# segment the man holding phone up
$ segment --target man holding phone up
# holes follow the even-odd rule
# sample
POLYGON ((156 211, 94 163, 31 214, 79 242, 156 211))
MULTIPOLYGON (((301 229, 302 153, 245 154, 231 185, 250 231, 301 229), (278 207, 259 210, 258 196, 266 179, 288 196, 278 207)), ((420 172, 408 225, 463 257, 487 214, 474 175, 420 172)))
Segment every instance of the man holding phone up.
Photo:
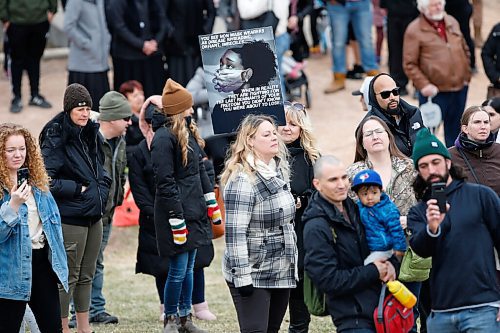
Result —
POLYGON ((432 257, 432 267, 430 279, 432 311, 427 320, 427 332, 500 332, 500 289, 496 274, 493 247, 500 251, 500 200, 496 193, 486 186, 465 182, 461 171, 452 164, 450 154, 443 144, 426 128, 418 132, 412 156, 418 175, 413 186, 419 203, 410 209, 408 216, 408 225, 413 235, 410 240, 410 245, 417 254, 423 257, 432 257), (444 195, 440 195, 440 186, 434 183, 443 183, 444 195))

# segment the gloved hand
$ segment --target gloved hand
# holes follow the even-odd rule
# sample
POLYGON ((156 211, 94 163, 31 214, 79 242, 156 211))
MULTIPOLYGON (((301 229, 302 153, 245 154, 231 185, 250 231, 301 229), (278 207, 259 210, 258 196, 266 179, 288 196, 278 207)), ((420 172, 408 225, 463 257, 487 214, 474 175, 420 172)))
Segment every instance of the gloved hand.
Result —
POLYGON ((254 291, 254 289, 253 284, 249 284, 251 285, 247 285, 236 288, 241 296, 244 297, 248 297, 252 295, 254 291))
POLYGON ((185 220, 183 219, 172 218, 168 220, 173 234, 173 240, 175 244, 179 245, 186 244, 188 231, 186 227, 185 220))
POLYGON ((213 192, 209 192, 204 195, 207 207, 207 214, 213 224, 216 225, 220 224, 222 220, 221 217, 221 212, 215 198, 215 193, 213 192))

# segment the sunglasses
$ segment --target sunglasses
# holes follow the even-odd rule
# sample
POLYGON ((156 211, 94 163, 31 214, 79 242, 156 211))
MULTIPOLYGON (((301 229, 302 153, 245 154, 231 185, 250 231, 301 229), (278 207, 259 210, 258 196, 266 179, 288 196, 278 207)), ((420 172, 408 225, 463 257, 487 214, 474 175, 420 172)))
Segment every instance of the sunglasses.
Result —
POLYGON ((129 122, 131 120, 131 116, 129 116, 121 119, 125 120, 123 121, 129 122))
POLYGON ((296 111, 300 111, 306 114, 306 110, 305 106, 300 103, 296 102, 293 103, 288 101, 286 101, 282 104, 286 107, 289 107, 295 109, 296 111))
POLYGON ((384 99, 390 98, 391 92, 393 96, 399 96, 399 92, 400 88, 398 87, 395 88, 387 91, 383 91, 377 94, 379 95, 384 99))

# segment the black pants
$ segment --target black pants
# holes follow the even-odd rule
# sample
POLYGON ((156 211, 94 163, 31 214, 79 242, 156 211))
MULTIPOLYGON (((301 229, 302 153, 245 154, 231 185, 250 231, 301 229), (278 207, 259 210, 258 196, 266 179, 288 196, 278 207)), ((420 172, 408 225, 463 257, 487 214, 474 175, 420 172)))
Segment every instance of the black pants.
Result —
POLYGON ((307 307, 304 302, 303 279, 302 279, 297 282, 297 286, 295 289, 291 289, 290 293, 289 306, 290 323, 289 328, 289 333, 307 333, 309 325, 311 319, 307 307))
POLYGON ((470 52, 470 64, 471 68, 476 67, 475 52, 475 46, 471 36, 470 29, 470 20, 472 16, 472 12, 473 8, 471 4, 467 2, 467 5, 464 7, 458 6, 450 7, 446 6, 446 12, 450 15, 454 17, 458 22, 463 36, 468 47, 470 52))
POLYGON ((50 26, 48 21, 35 24, 20 24, 10 23, 7 33, 9 40, 10 46, 12 86, 14 96, 20 98, 21 96, 21 83, 23 70, 27 70, 30 83, 31 93, 31 97, 39 95, 40 61, 46 45, 47 35, 50 26))
POLYGON ((32 251, 32 282, 31 297, 29 302, 23 301, 4 299, 0 299, 0 333, 18 333, 20 329, 26 307, 28 303, 36 319, 39 328, 42 333, 53 333, 62 332, 60 312, 59 294, 57 284, 57 277, 53 271, 48 259, 48 244, 42 249, 32 251))
POLYGON ((69 71, 68 78, 68 85, 74 83, 78 83, 82 85, 87 88, 91 97, 92 101, 92 110, 99 111, 99 102, 103 95, 109 91, 110 91, 110 87, 108 79, 107 71, 86 73, 82 72, 69 71))
POLYGON ((413 21, 415 17, 404 17, 391 15, 387 15, 387 38, 389 58, 389 68, 390 74, 396 82, 399 87, 405 88, 409 80, 403 69, 403 46, 404 34, 408 25, 413 21))
POLYGON ((229 288, 236 310, 241 333, 278 333, 287 308, 290 293, 290 289, 271 289, 255 288, 253 294, 249 297, 242 297, 232 283, 228 283, 229 288))

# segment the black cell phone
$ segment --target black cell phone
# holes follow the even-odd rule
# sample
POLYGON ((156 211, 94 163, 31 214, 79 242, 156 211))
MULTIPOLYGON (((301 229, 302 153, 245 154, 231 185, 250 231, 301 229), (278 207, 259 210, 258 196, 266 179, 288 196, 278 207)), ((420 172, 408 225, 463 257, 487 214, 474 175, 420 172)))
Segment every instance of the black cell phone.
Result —
POLYGON ((29 176, 29 172, 28 168, 21 168, 17 170, 17 187, 19 188, 22 184, 23 182, 28 180, 29 176))
POLYGON ((438 182, 436 183, 432 183, 431 188, 432 189, 431 198, 437 200, 437 204, 439 207, 439 211, 442 213, 446 213, 446 195, 445 191, 446 183, 442 182, 438 182))

